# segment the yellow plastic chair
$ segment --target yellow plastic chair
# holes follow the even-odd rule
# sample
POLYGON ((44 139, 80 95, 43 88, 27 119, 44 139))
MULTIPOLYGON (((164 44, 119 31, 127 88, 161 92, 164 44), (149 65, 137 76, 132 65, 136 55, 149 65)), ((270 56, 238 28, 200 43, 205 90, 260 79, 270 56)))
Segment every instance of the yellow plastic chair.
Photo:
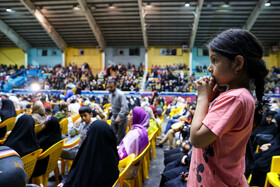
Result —
POLYGON ((274 187, 280 187, 280 181, 278 177, 279 177, 278 175, 280 172, 280 155, 278 156, 273 156, 272 159, 271 168, 270 172, 267 173, 265 184, 265 187, 269 187, 270 185, 270 184, 274 187))
POLYGON ((15 121, 16 117, 12 117, 12 118, 7 119, 3 122, 0 124, 0 128, 5 127, 3 126, 7 126, 7 131, 11 131, 14 127, 15 125, 15 121))
POLYGON ((6 139, 1 139, 0 142, 0 144, 4 144, 4 143, 6 139))
POLYGON ((120 187, 124 186, 123 185, 124 180, 126 176, 127 172, 133 161, 135 157, 135 154, 131 154, 124 159, 119 162, 118 167, 120 171, 119 177, 115 183, 114 183, 113 187, 117 185, 118 183, 120 187))
POLYGON ((172 116, 176 114, 176 109, 172 109, 170 113, 170 118, 172 118, 172 116))
MULTIPOLYGON (((69 172, 73 163, 73 160, 64 160, 60 158, 61 162, 61 174, 64 174, 65 173, 65 169, 66 165, 68 166, 68 170, 69 172)), ((65 142, 64 146, 63 144, 63 149, 70 148, 74 147, 74 146, 78 145, 80 138, 77 138, 76 140, 71 143, 67 144, 67 142, 65 142)))
POLYGON ((21 158, 23 162, 24 166, 24 169, 26 173, 28 178, 27 179, 27 184, 29 180, 32 175, 33 172, 37 161, 37 159, 41 153, 42 151, 42 149, 38 149, 38 150, 32 152, 28 154, 21 158))
POLYGON ((41 131, 42 129, 42 125, 40 124, 35 124, 34 129, 35 133, 37 133, 41 131))
MULTIPOLYGON (((250 184, 252 178, 252 174, 250 174, 247 180, 247 183, 250 184)), ((258 153, 260 148, 260 147, 261 146, 257 145, 255 153, 258 153)), ((252 187, 253 187, 253 186, 252 185, 252 187)))
POLYGON ((143 160, 145 155, 150 148, 150 142, 138 157, 136 157, 133 161, 131 165, 134 166, 136 166, 136 173, 138 174, 131 179, 128 179, 124 180, 124 182, 125 186, 132 187, 138 187, 142 186, 143 178, 143 167, 145 167, 144 164, 143 160))
POLYGON ((27 115, 31 115, 32 111, 31 109, 29 112, 26 112, 27 115))
POLYGON ((127 124, 126 133, 128 133, 131 129, 131 123, 129 123, 127 124))
MULTIPOLYGON (((55 171, 55 175, 58 176, 58 173, 57 162, 61 154, 63 146, 65 140, 61 140, 52 146, 44 152, 38 157, 38 160, 41 160, 47 157, 49 157, 48 163, 46 171, 43 175, 36 177, 32 178, 32 183, 40 186, 40 184, 42 184, 46 187, 48 182, 49 174, 53 171, 55 171)), ((58 185, 58 180, 57 183, 58 185)))
POLYGON ((150 148, 149 149, 145 154, 143 158, 143 162, 142 177, 143 175, 142 179, 142 182, 144 182, 144 180, 149 178, 148 171, 150 166, 151 154, 151 142, 148 144, 150 144, 150 148))
POLYGON ((151 148, 153 156, 153 158, 156 158, 156 141, 157 133, 159 129, 154 130, 150 135, 149 133, 149 139, 151 144, 151 148))
POLYGON ((68 132, 68 119, 67 118, 63 119, 63 120, 59 122, 61 129, 61 134, 67 134, 68 132))
POLYGON ((74 116, 72 120, 74 124, 80 117, 80 115, 75 115, 77 116, 74 116))
POLYGON ((73 93, 75 94, 75 93, 77 89, 78 88, 72 88, 73 93))
POLYGON ((104 109, 107 108, 111 107, 111 103, 108 103, 104 105, 103 106, 104 109))
POLYGON ((25 109, 20 109, 22 110, 16 110, 16 115, 18 115, 25 111, 25 109))

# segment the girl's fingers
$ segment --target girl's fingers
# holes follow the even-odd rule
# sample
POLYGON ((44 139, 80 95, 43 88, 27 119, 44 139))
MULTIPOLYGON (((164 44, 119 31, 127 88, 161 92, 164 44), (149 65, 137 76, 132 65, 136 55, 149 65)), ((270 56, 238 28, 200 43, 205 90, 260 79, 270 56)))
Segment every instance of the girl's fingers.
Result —
POLYGON ((212 86, 215 82, 214 78, 212 76, 210 79, 210 84, 212 84, 212 86))
POLYGON ((203 77, 203 80, 208 83, 210 80, 210 76, 207 76, 203 77))
POLYGON ((213 92, 218 92, 218 84, 215 84, 214 89, 213 87, 213 92))

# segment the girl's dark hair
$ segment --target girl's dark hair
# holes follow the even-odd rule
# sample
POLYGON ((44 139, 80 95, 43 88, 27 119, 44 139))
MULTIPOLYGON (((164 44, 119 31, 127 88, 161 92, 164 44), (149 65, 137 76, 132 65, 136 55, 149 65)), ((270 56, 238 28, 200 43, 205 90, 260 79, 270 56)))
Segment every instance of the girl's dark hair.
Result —
MULTIPOLYGON (((246 30, 238 29, 230 29, 223 32, 216 37, 208 44, 208 48, 215 52, 216 52, 226 57, 230 60, 234 60, 237 55, 243 56, 244 60, 244 71, 248 74, 249 78, 253 80, 255 85, 255 90, 256 96, 258 103, 262 103, 262 101, 264 94, 265 78, 269 71, 267 70, 266 65, 263 59, 262 60, 263 54, 263 50, 262 46, 257 38, 253 34, 246 30)), ((256 119, 260 119, 260 115, 262 115, 261 108, 262 107, 256 106, 255 112, 254 121, 260 122, 256 119)))

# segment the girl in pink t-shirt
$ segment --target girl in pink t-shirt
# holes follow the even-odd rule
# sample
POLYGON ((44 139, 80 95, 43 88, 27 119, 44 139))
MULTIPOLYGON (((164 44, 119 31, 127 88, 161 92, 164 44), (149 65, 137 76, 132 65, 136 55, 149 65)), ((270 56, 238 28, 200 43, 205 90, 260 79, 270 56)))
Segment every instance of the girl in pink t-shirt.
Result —
MULTIPOLYGON (((191 126, 191 142, 194 146, 191 161, 187 185, 190 187, 217 187, 231 186, 233 187, 248 186, 244 175, 245 169, 245 156, 246 146, 253 126, 255 106, 254 99, 250 91, 251 86, 250 82, 254 82, 256 95, 259 104, 261 104, 264 93, 264 78, 268 72, 264 61, 262 60, 263 50, 259 42, 255 36, 246 30, 236 29, 231 29, 221 33, 209 43, 209 54, 211 61, 208 69, 212 77, 205 77, 201 78, 195 82, 197 89, 197 108, 191 126), (218 86, 226 86, 227 90, 219 95, 218 86)), ((260 113, 256 111, 255 118, 259 117, 260 113)))

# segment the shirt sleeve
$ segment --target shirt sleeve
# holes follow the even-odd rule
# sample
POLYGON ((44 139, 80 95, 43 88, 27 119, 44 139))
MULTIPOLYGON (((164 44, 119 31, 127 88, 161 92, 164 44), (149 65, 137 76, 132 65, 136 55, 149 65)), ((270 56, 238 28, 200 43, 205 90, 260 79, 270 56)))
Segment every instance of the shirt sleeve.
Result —
POLYGON ((240 112, 242 112, 242 106, 243 106, 241 102, 237 97, 229 96, 225 96, 218 99, 209 110, 206 116, 202 122, 202 123, 210 129, 213 133, 219 137, 220 137, 225 133, 232 129, 236 123, 237 123, 240 118, 240 112))
POLYGON ((127 101, 124 95, 120 95, 121 103, 121 109, 117 117, 117 119, 120 119, 121 120, 125 118, 128 112, 128 106, 127 101))

